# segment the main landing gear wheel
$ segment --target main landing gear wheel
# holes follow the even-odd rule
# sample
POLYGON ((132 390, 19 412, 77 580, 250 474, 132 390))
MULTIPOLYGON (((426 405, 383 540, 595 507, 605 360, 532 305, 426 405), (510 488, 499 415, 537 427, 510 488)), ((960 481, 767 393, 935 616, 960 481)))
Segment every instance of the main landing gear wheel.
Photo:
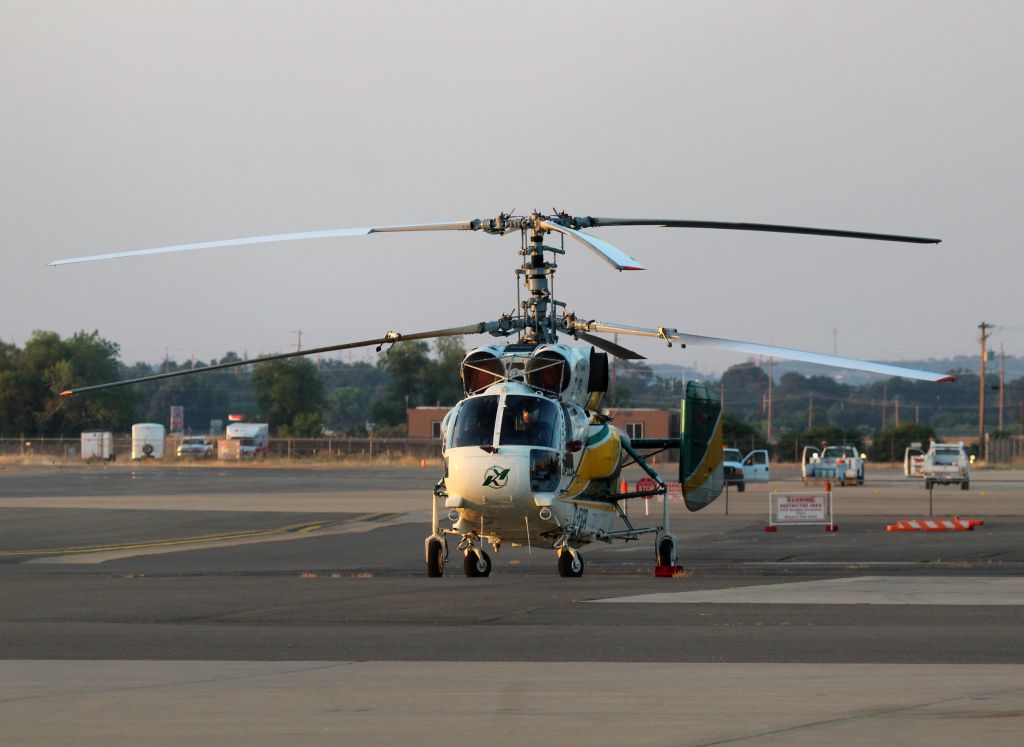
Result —
POLYGON ((464 572, 467 577, 486 577, 490 575, 492 565, 491 560, 486 552, 482 550, 471 549, 466 552, 464 559, 464 572))
POLYGON ((559 575, 563 577, 579 577, 583 575, 584 567, 584 562, 582 556, 577 552, 566 549, 559 550, 557 562, 559 575))
POLYGON ((444 572, 445 560, 445 553, 443 543, 439 540, 433 539, 428 542, 427 549, 427 573, 428 577, 442 577, 444 572))

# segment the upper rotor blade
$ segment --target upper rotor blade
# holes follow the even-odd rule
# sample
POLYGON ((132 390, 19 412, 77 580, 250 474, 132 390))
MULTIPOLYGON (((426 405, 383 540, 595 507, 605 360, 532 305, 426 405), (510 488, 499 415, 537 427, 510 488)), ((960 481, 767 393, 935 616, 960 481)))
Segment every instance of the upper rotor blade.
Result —
POLYGON ((583 332, 575 332, 575 336, 623 360, 646 360, 645 356, 603 338, 583 332))
POLYGON ((154 248, 134 250, 55 260, 50 262, 48 266, 53 266, 126 257, 228 247, 244 245, 321 238, 367 235, 373 233, 413 231, 475 230, 480 221, 468 220, 456 222, 333 229, 242 238, 183 244, 154 248))
POLYGON ((590 248, 614 267, 619 270, 644 270, 645 268, 635 259, 611 244, 593 236, 543 219, 539 225, 546 230, 553 231, 572 237, 590 248))
POLYGON ((912 243, 940 243, 942 239, 854 231, 771 224, 732 222, 687 220, 589 217, 578 221, 582 227, 646 225, 665 227, 699 228, 814 235, 912 243))
POLYGON ((515 319, 505 321, 483 322, 461 327, 406 334, 391 332, 380 338, 340 344, 225 363, 217 364, 201 368, 157 374, 119 381, 68 389, 61 392, 59 396, 64 397, 87 392, 152 381, 271 361, 355 348, 393 344, 399 342, 489 332, 500 334, 513 331, 515 319))

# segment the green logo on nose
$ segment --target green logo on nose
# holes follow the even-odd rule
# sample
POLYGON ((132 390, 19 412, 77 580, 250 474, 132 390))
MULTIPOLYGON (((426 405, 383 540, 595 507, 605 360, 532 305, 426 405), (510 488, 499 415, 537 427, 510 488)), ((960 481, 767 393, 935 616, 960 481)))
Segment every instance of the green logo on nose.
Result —
POLYGON ((496 466, 493 466, 488 469, 482 484, 483 486, 497 489, 503 487, 507 484, 510 468, 502 469, 496 466))

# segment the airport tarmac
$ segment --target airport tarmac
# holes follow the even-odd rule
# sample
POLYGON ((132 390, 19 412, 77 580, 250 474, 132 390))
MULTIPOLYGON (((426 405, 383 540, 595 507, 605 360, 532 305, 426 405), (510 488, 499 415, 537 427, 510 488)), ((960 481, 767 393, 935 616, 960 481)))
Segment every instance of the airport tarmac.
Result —
MULTIPOLYGON (((936 488, 931 513, 986 520, 971 532, 886 532, 895 519, 928 517, 928 491, 892 469, 870 469, 865 487, 835 488, 838 533, 807 525, 765 534, 769 491, 804 491, 792 470, 776 470, 777 481, 735 493, 694 515, 671 503, 684 576, 654 579, 651 543, 586 546, 584 578, 558 578, 551 551, 502 548, 490 579, 466 579, 456 557, 442 580, 425 578, 422 555, 434 470, 417 468, 269 469, 118 467, 1 468, 0 482, 0 743, 35 744, 324 744, 448 743, 461 737, 501 744, 544 738, 567 743, 694 744, 838 744, 899 741, 909 744, 1012 743, 1024 729, 1024 471, 976 470, 970 491, 936 488)), ((637 500, 630 514, 642 522, 645 507, 637 500)))

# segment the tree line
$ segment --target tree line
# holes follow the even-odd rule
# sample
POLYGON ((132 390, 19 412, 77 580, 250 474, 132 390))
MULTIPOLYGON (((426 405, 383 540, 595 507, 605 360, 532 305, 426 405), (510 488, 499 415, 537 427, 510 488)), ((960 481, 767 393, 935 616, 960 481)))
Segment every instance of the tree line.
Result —
MULTIPOLYGON (((79 332, 65 339, 50 331, 36 331, 22 348, 0 341, 0 436, 74 436, 86 429, 128 430, 133 422, 167 422, 172 404, 185 407, 186 429, 200 434, 232 412, 244 415, 249 421, 268 422, 277 436, 318 436, 322 434, 404 436, 407 407, 452 405, 462 397, 459 365, 466 351, 460 338, 441 338, 432 343, 404 341, 383 351, 376 364, 294 358, 61 398, 59 392, 67 388, 242 360, 232 351, 217 360, 122 364, 118 345, 95 332, 79 332)), ((828 377, 787 373, 770 383, 764 367, 747 362, 728 368, 714 384, 723 398, 729 437, 744 443, 771 443, 785 456, 799 444, 822 440, 887 441, 890 451, 897 451, 897 432, 912 442, 916 434, 977 433, 979 377, 977 373, 960 371, 956 382, 943 385, 892 378, 856 386, 828 377)), ((605 403, 608 407, 678 408, 684 382, 655 375, 642 361, 614 361, 605 403)), ((1024 379, 1007 382, 1004 393, 1004 431, 1020 433, 1024 379)), ((999 376, 988 375, 987 431, 996 431, 999 393, 999 376)))

